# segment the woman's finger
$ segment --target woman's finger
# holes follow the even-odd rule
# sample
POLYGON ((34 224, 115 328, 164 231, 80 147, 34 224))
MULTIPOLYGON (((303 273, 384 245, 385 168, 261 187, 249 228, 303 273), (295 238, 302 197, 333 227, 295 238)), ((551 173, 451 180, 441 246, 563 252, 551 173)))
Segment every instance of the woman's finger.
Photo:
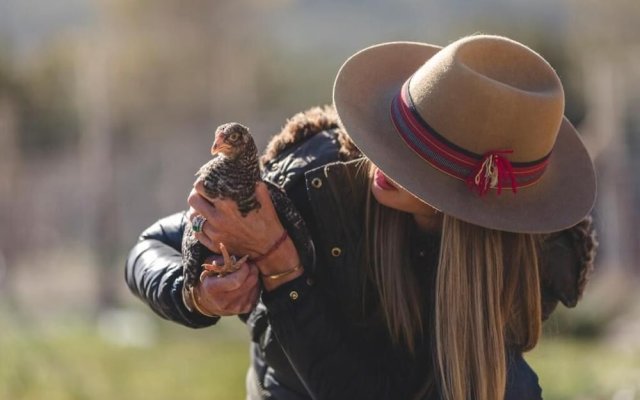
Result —
POLYGON ((249 288, 248 292, 243 295, 242 299, 244 300, 238 309, 238 313, 248 313, 253 310, 258 302, 260 291, 260 285, 258 284, 259 274, 257 269, 258 268, 254 266, 251 273, 243 287, 249 288))
POLYGON ((271 200, 270 194, 267 185, 263 182, 257 182, 256 185, 256 199, 262 203, 266 201, 270 202, 271 200))
POLYGON ((193 203, 196 197, 199 196, 198 192, 193 188, 192 188, 187 198, 187 202, 190 206, 190 208, 193 208, 193 203))
POLYGON ((208 201, 214 208, 218 208, 223 212, 230 214, 235 214, 238 216, 240 215, 237 204, 236 202, 228 198, 210 198, 205 191, 204 186, 202 181, 198 181, 194 186, 194 190, 202 197, 208 201))
POLYGON ((215 214, 215 207, 204 197, 194 190, 192 190, 188 198, 188 203, 190 207, 194 209, 196 213, 203 215, 206 219, 212 219, 215 214))
POLYGON ((186 217, 188 221, 192 222, 196 214, 194 209, 192 208, 194 207, 189 207, 188 211, 185 213, 185 217, 186 217))
POLYGON ((259 291, 258 287, 254 287, 249 295, 244 297, 244 301, 241 305, 238 311, 239 314, 249 313, 256 306, 259 293, 259 291))
POLYGON ((204 186, 203 180, 198 180, 194 185, 193 189, 196 193, 209 202, 213 204, 215 202, 220 200, 221 199, 216 199, 209 197, 204 186))
POLYGON ((206 192, 204 187, 203 180, 200 179, 195 182, 193 187, 196 192, 202 196, 206 198, 207 196, 206 192))
MULTIPOLYGON (((218 243, 220 242, 220 238, 213 226, 209 220, 205 218, 205 221, 200 225, 200 229, 198 232, 194 231, 194 235, 197 240, 206 247, 215 253, 220 253, 220 249, 218 243)), ((195 217, 200 215, 192 206, 187 213, 187 217, 192 225, 193 226, 194 221, 195 217)), ((205 262, 210 264, 212 262, 205 262)))
POLYGON ((258 287, 259 275, 257 269, 255 269, 249 268, 249 273, 244 283, 243 282, 243 287, 258 287))
POLYGON ((199 242, 210 250, 215 253, 220 253, 219 242, 215 242, 208 236, 205 233, 201 232, 194 232, 194 236, 199 242))
POLYGON ((250 300, 249 305, 249 311, 255 307, 258 302, 260 291, 260 287, 261 286, 257 285, 252 289, 250 296, 247 298, 250 300))
POLYGON ((241 269, 244 270, 247 277, 236 289, 226 290, 236 285, 241 279, 237 279, 234 285, 229 283, 235 280, 233 275, 242 278, 242 273, 237 272, 223 277, 206 277, 198 288, 202 302, 207 305, 205 309, 217 315, 234 315, 251 311, 257 302, 260 289, 257 279, 257 268, 254 266, 247 266, 245 263, 241 269))
POLYGON ((264 208, 274 214, 275 214, 275 211, 269 190, 267 186, 264 182, 258 182, 256 186, 256 198, 264 208))
POLYGON ((215 263, 218 265, 223 262, 223 257, 219 254, 214 254, 205 258, 204 264, 211 264, 215 263))
POLYGON ((210 239, 215 243, 223 240, 223 237, 216 230, 227 232, 229 224, 233 224, 234 218, 229 219, 228 205, 221 205, 225 204, 229 201, 216 201, 221 204, 219 209, 202 196, 197 193, 189 198, 189 202, 194 211, 194 217, 199 214, 206 218, 206 222, 203 227, 203 230, 210 239), (214 226, 219 229, 212 229, 214 226))
POLYGON ((226 309, 231 310, 239 314, 242 313, 246 313, 252 310, 256 302, 258 294, 258 286, 250 288, 247 292, 238 295, 231 303, 227 305, 226 309))
POLYGON ((223 276, 208 276, 203 279, 202 284, 205 291, 212 294, 212 295, 235 291, 242 287, 250 273, 250 269, 244 263, 241 268, 233 273, 223 276))

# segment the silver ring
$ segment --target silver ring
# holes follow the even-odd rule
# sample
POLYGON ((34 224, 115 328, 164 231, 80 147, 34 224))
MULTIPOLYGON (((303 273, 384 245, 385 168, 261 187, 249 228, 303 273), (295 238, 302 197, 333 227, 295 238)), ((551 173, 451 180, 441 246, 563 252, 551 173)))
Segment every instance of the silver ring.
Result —
POLYGON ((203 215, 198 215, 193 219, 192 223, 192 227, 193 231, 197 233, 202 232, 206 219, 203 215))

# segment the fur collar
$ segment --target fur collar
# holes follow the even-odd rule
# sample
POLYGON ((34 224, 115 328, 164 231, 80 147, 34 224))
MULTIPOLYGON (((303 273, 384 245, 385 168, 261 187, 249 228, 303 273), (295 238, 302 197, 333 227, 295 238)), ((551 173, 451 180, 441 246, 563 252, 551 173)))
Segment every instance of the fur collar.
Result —
POLYGON ((336 136, 340 144, 340 157, 342 161, 346 161, 361 157, 362 155, 346 133, 339 121, 336 111, 332 105, 326 105, 321 107, 314 107, 299 113, 288 119, 280 132, 272 137, 267 146, 265 151, 260 160, 262 165, 273 159, 294 145, 305 140, 314 135, 323 131, 332 131, 336 136))

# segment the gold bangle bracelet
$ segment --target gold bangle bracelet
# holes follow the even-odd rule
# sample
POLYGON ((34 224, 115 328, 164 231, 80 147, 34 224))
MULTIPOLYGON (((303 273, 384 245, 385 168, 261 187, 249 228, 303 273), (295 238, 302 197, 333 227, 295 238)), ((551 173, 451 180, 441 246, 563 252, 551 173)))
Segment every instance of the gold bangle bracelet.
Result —
POLYGON ((302 264, 299 263, 294 267, 293 268, 283 272, 274 274, 264 275, 266 274, 261 274, 262 277, 267 279, 274 280, 279 279, 285 276, 289 275, 302 268, 302 264))
POLYGON ((214 315, 207 312, 203 310, 201 306, 197 301, 197 300, 194 289, 190 289, 192 290, 189 290, 191 298, 191 301, 196 311, 203 315, 211 318, 218 317, 217 315, 214 315))

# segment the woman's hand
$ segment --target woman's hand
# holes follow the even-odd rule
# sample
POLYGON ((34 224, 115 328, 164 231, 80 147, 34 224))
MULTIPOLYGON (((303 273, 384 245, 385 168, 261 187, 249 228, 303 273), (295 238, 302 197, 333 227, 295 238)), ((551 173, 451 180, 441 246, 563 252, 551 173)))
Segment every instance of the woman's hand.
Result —
POLYGON ((269 251, 283 234, 284 230, 275 210, 266 184, 259 182, 256 187, 256 196, 261 205, 258 210, 252 211, 243 217, 240 213, 235 202, 231 200, 211 199, 206 197, 202 182, 197 181, 189 196, 188 201, 191 207, 187 216, 191 220, 198 214, 205 217, 206 221, 202 227, 202 231, 195 234, 197 239, 215 253, 220 253, 220 243, 223 243, 230 253, 240 257, 247 255, 252 259, 262 255, 269 254, 255 265, 264 277, 289 271, 293 272, 278 279, 263 279, 265 290, 271 290, 284 283, 301 275, 304 269, 300 267, 300 257, 290 237, 271 251, 269 251))
MULTIPOLYGON (((241 314, 250 312, 257 302, 260 289, 258 282, 259 273, 257 267, 253 264, 247 263, 243 263, 239 270, 227 275, 221 276, 207 276, 198 284, 194 290, 194 295, 200 309, 212 315, 225 316, 241 314)), ((211 263, 215 262, 219 264, 223 262, 222 256, 215 255, 206 259, 206 263, 211 263)))
POLYGON ((267 188, 265 184, 261 182, 256 185, 256 196, 261 205, 259 209, 251 212, 244 217, 240 213, 235 202, 228 199, 211 199, 206 196, 202 182, 197 180, 188 198, 190 208, 188 216, 191 221, 198 213, 206 218, 202 231, 195 234, 197 239, 213 252, 220 253, 219 243, 224 243, 230 253, 240 256, 248 255, 252 258, 265 253, 269 248, 281 235, 284 230, 279 220, 267 188))

